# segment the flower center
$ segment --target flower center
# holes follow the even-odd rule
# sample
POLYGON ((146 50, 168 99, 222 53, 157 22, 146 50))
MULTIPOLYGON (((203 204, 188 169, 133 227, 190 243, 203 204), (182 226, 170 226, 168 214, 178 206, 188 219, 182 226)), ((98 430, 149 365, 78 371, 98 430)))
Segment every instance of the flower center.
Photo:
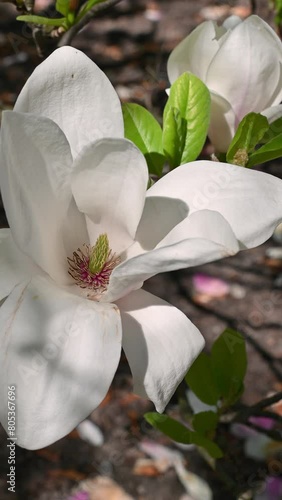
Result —
POLYGON ((120 257, 117 257, 112 251, 109 246, 109 242, 107 234, 101 234, 93 247, 86 244, 83 245, 83 249, 78 248, 76 252, 74 252, 72 258, 67 258, 69 266, 69 270, 68 272, 78 286, 84 289, 88 289, 87 298, 94 300, 98 300, 107 289, 109 282, 110 276, 113 270, 120 262, 120 257))

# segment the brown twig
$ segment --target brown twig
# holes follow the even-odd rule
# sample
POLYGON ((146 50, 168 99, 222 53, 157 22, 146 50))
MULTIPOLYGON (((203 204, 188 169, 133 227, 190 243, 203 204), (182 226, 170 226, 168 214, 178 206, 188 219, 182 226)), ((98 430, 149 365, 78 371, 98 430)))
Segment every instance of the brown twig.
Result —
POLYGON ((250 416, 259 417, 265 417, 276 421, 277 422, 282 424, 282 416, 274 412, 266 410, 267 411, 256 410, 252 410, 252 415, 250 416))
POLYGON ((243 424, 250 428, 258 432, 267 436, 275 441, 281 441, 281 435, 279 431, 273 430, 265 429, 249 421, 247 421, 243 424))
MULTIPOLYGON (((270 410, 271 411, 265 411, 264 409, 269 407, 278 402, 282 399, 282 391, 275 393, 274 395, 264 399, 253 405, 244 407, 243 409, 239 411, 233 420, 235 422, 239 422, 254 427, 255 424, 249 422, 249 418, 253 416, 262 416, 272 418, 277 421, 281 423, 281 419, 280 415, 276 414, 270 410)), ((266 433, 264 428, 260 431, 266 433)))
POLYGON ((278 402, 282 399, 282 391, 280 391, 273 395, 260 401, 254 405, 250 406, 249 408, 252 412, 258 410, 263 409, 272 405, 278 402))
POLYGON ((65 45, 70 45, 73 39, 80 30, 89 23, 89 21, 99 13, 115 5, 122 0, 107 0, 95 6, 88 12, 86 13, 80 21, 69 29, 62 37, 59 43, 58 42, 58 47, 67 46, 65 45))
POLYGON ((255 14, 257 11, 257 7, 256 0, 250 0, 251 12, 251 14, 255 14))

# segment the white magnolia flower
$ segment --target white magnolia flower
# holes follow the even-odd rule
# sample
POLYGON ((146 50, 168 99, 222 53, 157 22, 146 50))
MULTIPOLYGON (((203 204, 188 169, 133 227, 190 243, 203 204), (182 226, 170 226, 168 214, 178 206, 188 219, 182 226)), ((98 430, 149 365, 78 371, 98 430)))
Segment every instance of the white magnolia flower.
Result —
POLYGON ((269 175, 229 165, 204 161, 181 166, 146 191, 148 175, 144 157, 132 143, 122 138, 122 116, 117 96, 104 74, 83 54, 72 48, 60 48, 36 69, 19 96, 14 111, 3 113, 1 136, 1 158, 0 181, 5 208, 11 230, 0 229, 0 299, 7 298, 0 309, 0 415, 2 423, 7 430, 7 386, 16 385, 17 421, 17 444, 32 449, 43 447, 64 436, 88 415, 104 398, 115 373, 123 346, 132 370, 136 393, 152 400, 158 411, 162 411, 189 367, 205 343, 200 333, 184 314, 164 301, 141 289, 144 281, 157 273, 197 265, 236 253, 239 249, 259 245, 271 235, 282 215, 282 182, 269 175))
POLYGON ((212 103, 209 136, 217 151, 226 152, 238 125, 244 116, 250 112, 262 112, 271 123, 282 115, 282 106, 278 106, 282 98, 282 42, 269 25, 257 16, 253 15, 242 22, 238 17, 233 16, 225 21, 222 26, 218 26, 215 21, 207 21, 201 24, 172 51, 168 61, 168 74, 171 85, 183 72, 188 71, 199 77, 207 86, 211 93, 212 103))

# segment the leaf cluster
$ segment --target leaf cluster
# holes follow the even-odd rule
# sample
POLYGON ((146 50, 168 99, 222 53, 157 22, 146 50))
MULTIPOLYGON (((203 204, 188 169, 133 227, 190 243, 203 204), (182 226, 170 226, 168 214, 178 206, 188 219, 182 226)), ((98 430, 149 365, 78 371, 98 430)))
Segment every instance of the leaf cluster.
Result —
POLYGON ((26 14, 18 16, 17 20, 33 24, 49 27, 57 28, 61 28, 65 31, 69 30, 73 26, 79 22, 94 6, 105 1, 106 0, 89 0, 80 7, 78 2, 73 0, 56 0, 55 8, 57 13, 62 15, 63 17, 48 18, 43 16, 30 14, 26 14))
POLYGON ((194 75, 190 73, 184 73, 171 86, 168 100, 164 110, 163 119, 163 129, 151 113, 138 104, 129 103, 123 104, 123 112, 126 138, 134 142, 144 155, 147 161, 150 174, 161 176, 165 162, 169 163, 170 169, 195 160, 201 152, 207 136, 210 118, 210 94, 204 83, 194 75))
POLYGON ((227 152, 226 157, 226 162, 246 167, 252 167, 258 164, 263 163, 278 158, 282 156, 282 117, 276 120, 270 124, 265 116, 258 113, 251 112, 245 116, 239 125, 227 152))
POLYGON ((188 444, 194 444, 206 450, 212 458, 217 459, 223 457, 223 452, 215 442, 216 428, 222 414, 236 402, 243 392, 244 388, 244 382, 247 366, 247 360, 245 340, 241 334, 233 329, 227 328, 213 344, 210 355, 203 352, 197 358, 186 375, 185 380, 198 399, 210 407, 210 409, 195 414, 192 419, 192 429, 166 415, 162 415, 152 412, 145 415, 146 420, 153 426, 177 442, 188 444))

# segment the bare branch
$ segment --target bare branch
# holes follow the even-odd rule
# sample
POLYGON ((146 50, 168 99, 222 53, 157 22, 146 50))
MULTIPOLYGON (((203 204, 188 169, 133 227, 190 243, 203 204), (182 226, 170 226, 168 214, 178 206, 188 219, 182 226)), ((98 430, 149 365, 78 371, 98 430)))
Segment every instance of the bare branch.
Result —
POLYGON ((106 1, 95 6, 87 13, 85 15, 80 21, 69 29, 62 37, 59 43, 58 42, 58 47, 67 46, 65 45, 70 45, 73 39, 80 30, 87 24, 88 24, 91 19, 97 15, 97 13, 101 12, 115 5, 122 0, 106 0, 106 1))
POLYGON ((253 404, 250 408, 252 411, 262 409, 272 405, 278 402, 282 399, 282 391, 281 391, 279 392, 278 392, 272 396, 260 401, 254 405, 253 404))
POLYGON ((247 421, 243 424, 258 432, 267 436, 276 441, 281 441, 281 434, 279 431, 273 430, 265 429, 257 425, 256 425, 249 421, 247 421))
MULTIPOLYGON (((249 426, 249 418, 253 416, 262 416, 266 417, 271 418, 281 423, 282 419, 281 416, 275 413, 270 410, 266 410, 264 409, 270 407, 274 404, 278 402, 282 399, 282 393, 281 391, 271 396, 266 398, 251 406, 247 406, 240 410, 232 421, 237 422, 245 423, 249 426)), ((264 433, 264 430, 260 431, 264 433)))
POLYGON ((257 11, 257 7, 256 0, 250 0, 251 14, 255 14, 257 11))

